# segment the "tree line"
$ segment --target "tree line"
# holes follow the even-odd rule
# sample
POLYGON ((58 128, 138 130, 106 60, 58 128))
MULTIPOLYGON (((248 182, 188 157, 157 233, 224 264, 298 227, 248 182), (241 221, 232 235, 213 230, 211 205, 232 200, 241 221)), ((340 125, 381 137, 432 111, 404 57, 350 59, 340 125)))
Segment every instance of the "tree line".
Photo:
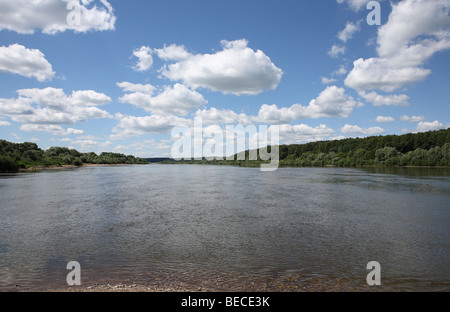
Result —
POLYGON ((53 166, 61 166, 66 165, 81 166, 84 164, 147 164, 148 162, 144 159, 118 153, 110 153, 104 152, 99 155, 93 152, 87 153, 81 153, 74 149, 70 149, 65 147, 52 147, 44 151, 37 144, 28 142, 22 143, 14 143, 3 140, 0 140, 0 172, 16 172, 22 169, 33 167, 42 166, 46 167, 53 166))
MULTIPOLYGON (((306 144, 281 145, 279 149, 280 153, 280 167, 323 167, 328 166, 345 167, 370 166, 450 166, 450 128, 445 130, 399 135, 376 136, 364 138, 351 138, 340 140, 311 142, 306 144)), ((175 163, 187 163, 229 165, 252 167, 258 166, 263 162, 249 160, 249 151, 246 151, 246 160, 236 160, 238 154, 234 155, 235 160, 217 160, 211 161, 205 160, 182 160, 175 163)), ((166 161, 167 164, 175 161, 166 161)))
POLYGON ((450 166, 450 129, 443 130, 401 135, 376 136, 365 138, 352 138, 341 140, 316 142, 300 145, 280 146, 280 166, 337 166, 341 167, 360 166, 450 166))

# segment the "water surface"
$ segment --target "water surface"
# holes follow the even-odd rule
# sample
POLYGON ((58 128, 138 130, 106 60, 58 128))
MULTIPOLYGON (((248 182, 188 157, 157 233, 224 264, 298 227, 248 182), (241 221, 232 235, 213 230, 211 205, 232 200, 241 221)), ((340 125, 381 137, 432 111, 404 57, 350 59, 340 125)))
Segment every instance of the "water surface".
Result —
POLYGON ((249 285, 267 280, 305 282, 318 279, 332 289, 334 285, 344 283, 355 289, 366 289, 367 262, 378 261, 382 268, 382 290, 450 291, 450 242, 449 238, 450 212, 450 175, 447 169, 394 169, 286 168, 266 174, 254 168, 184 165, 150 165, 145 166, 96 167, 34 173, 24 173, 0 176, 0 290, 29 290, 66 286, 67 262, 75 260, 81 263, 83 283, 124 279, 148 281, 155 279, 199 285, 210 280, 234 290, 233 284, 249 285))

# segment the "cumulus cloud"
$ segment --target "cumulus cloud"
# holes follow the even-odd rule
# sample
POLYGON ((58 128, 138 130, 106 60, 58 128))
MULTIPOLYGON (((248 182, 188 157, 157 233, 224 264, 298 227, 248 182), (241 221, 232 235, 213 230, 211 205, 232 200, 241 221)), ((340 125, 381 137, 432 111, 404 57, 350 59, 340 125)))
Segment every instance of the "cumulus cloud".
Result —
POLYGON ((305 111, 305 116, 310 118, 333 117, 341 117, 345 118, 349 117, 353 110, 357 107, 358 103, 354 99, 354 98, 345 94, 345 89, 334 86, 328 86, 325 90, 321 92, 317 98, 312 100, 306 108, 305 111))
POLYGON ((158 134, 169 134, 173 128, 179 126, 177 127, 189 126, 192 122, 191 120, 171 115, 162 116, 158 115, 139 117, 123 115, 119 113, 115 117, 119 122, 116 127, 113 128, 113 135, 111 135, 111 140, 120 140, 129 137, 142 135, 147 133, 158 134))
POLYGON ((200 88, 204 88, 228 94, 241 95, 255 95, 261 93, 266 90, 273 90, 278 86, 283 74, 282 70, 276 67, 272 62, 269 57, 260 50, 255 51, 248 47, 248 41, 244 39, 233 41, 221 41, 223 50, 213 54, 202 54, 190 55, 186 59, 170 64, 162 68, 161 72, 163 76, 173 81, 181 81, 186 85, 194 89, 200 88))
POLYGON ((118 88, 119 87, 125 92, 138 92, 146 94, 152 95, 156 89, 153 85, 149 84, 144 84, 146 85, 140 84, 135 84, 128 82, 121 82, 117 83, 118 88))
POLYGON ((405 0, 392 5, 392 10, 387 23, 378 29, 377 46, 378 57, 366 59, 360 58, 354 62, 354 67, 345 80, 346 85, 357 90, 380 90, 391 92, 404 86, 422 81, 431 74, 431 70, 422 68, 426 61, 438 52, 450 49, 450 2, 446 0, 405 0))
POLYGON ((0 47, 0 71, 16 74, 30 78, 34 78, 41 82, 52 79, 55 74, 50 63, 46 59, 44 54, 39 49, 28 49, 21 45, 17 44, 13 44, 7 47, 5 46, 0 47))
POLYGON ((82 134, 85 132, 84 131, 71 128, 66 129, 68 130, 63 129, 60 125, 48 124, 23 124, 25 125, 21 125, 20 129, 23 131, 28 132, 44 132, 59 136, 64 136, 74 134, 82 134))
POLYGON ((168 46, 166 45, 161 49, 154 49, 154 51, 160 59, 164 60, 165 61, 180 61, 185 60, 191 57, 193 55, 187 51, 185 47, 181 45, 181 46, 173 44, 168 46))
POLYGON ((434 131, 448 128, 450 125, 450 124, 445 125, 442 123, 436 120, 437 121, 429 122, 419 122, 418 126, 417 124, 416 132, 423 132, 434 131))
POLYGON ((195 115, 197 118, 201 116, 203 124, 208 125, 219 125, 230 124, 249 125, 253 123, 253 118, 243 113, 239 114, 231 110, 227 109, 218 109, 213 107, 209 109, 198 110, 195 115))
POLYGON ((344 46, 334 45, 333 45, 328 52, 328 55, 334 58, 338 58, 341 55, 345 54, 346 48, 344 46))
POLYGON ((380 123, 386 123, 393 122, 396 120, 392 117, 388 116, 377 116, 376 120, 375 121, 375 122, 380 123))
POLYGON ((410 84, 424 80, 432 71, 418 67, 399 67, 391 63, 390 60, 383 58, 370 58, 365 60, 361 58, 353 62, 354 67, 345 80, 345 85, 352 88, 360 91, 369 90, 383 90, 381 91, 391 92, 404 86, 410 84))
POLYGON ((61 125, 68 125, 87 120, 92 119, 111 118, 112 116, 106 111, 97 107, 107 104, 111 102, 111 98, 103 94, 91 90, 73 91, 71 95, 66 95, 62 89, 49 88, 43 89, 22 89, 17 91, 19 97, 15 99, 4 99, 0 98, 0 115, 10 116, 12 120, 22 124, 21 129, 25 131, 35 131, 48 132, 59 135, 74 134, 80 134, 80 131, 70 128, 67 130, 62 130, 61 125))
POLYGON ((152 139, 153 140, 142 140, 136 141, 130 144, 125 145, 118 145, 113 148, 114 151, 120 153, 125 154, 129 154, 131 151, 135 156, 142 157, 170 157, 171 146, 171 142, 167 140, 156 141, 152 139))
POLYGON ((40 1, 18 0, 0 0, 0 31, 4 29, 10 30, 22 34, 33 34, 37 29, 41 29, 44 34, 54 34, 71 30, 77 33, 82 33, 90 31, 99 31, 114 30, 116 18, 114 14, 112 6, 105 0, 96 1, 92 0, 73 1, 67 0, 50 0, 40 1), (79 14, 79 24, 68 22, 72 14, 79 14), (78 3, 76 6, 68 5, 70 3, 78 3))
POLYGON ((377 51, 381 57, 389 57, 397 55, 400 51, 405 57, 405 52, 422 52, 417 55, 406 53, 409 57, 403 61, 410 62, 410 58, 419 58, 413 63, 421 63, 437 51, 449 48, 449 42, 450 18, 449 14, 450 4, 448 0, 404 0, 393 6, 388 22, 379 29, 378 36, 378 46, 377 51))
POLYGON ((313 127, 305 124, 293 125, 289 125, 285 124, 279 126, 280 140, 285 144, 293 144, 306 143, 316 141, 321 141, 329 139, 333 139, 335 135, 335 131, 327 126, 322 124, 316 127, 313 127))
POLYGON ((152 49, 146 46, 143 46, 133 51, 133 56, 137 58, 138 60, 136 64, 133 67, 134 70, 140 72, 146 71, 151 68, 153 64, 152 49))
POLYGON ((306 107, 299 104, 295 104, 290 107, 286 107, 278 108, 276 104, 271 105, 263 104, 259 110, 257 120, 262 123, 269 124, 288 124, 295 120, 299 120, 305 118, 305 113, 306 107))
POLYGON ((347 70, 344 65, 341 65, 337 70, 333 72, 333 75, 342 76, 340 75, 345 75, 347 72, 347 70))
POLYGON ((346 124, 345 126, 341 128, 341 132, 346 135, 365 135, 363 136, 370 135, 377 135, 382 134, 386 131, 382 128, 378 127, 362 128, 356 125, 352 125, 346 124))
POLYGON ((167 114, 184 116, 188 114, 191 110, 200 108, 202 106, 207 103, 207 102, 201 94, 195 91, 190 89, 184 85, 178 83, 173 86, 168 86, 160 93, 156 96, 152 96, 151 94, 140 92, 135 92, 126 94, 119 99, 120 102, 134 105, 152 113, 153 114, 162 115, 167 114))
POLYGON ((343 3, 347 3, 349 7, 355 11, 358 11, 366 7, 367 3, 368 3, 372 0, 337 0, 337 2, 341 4, 343 3))
POLYGON ((324 84, 329 84, 333 83, 337 81, 336 79, 332 78, 321 77, 321 83, 324 84))
POLYGON ((6 121, 1 121, 0 119, 0 126, 9 126, 12 124, 10 122, 6 121))
POLYGON ((333 86, 329 86, 315 99, 311 100, 308 106, 304 106, 299 104, 295 104, 287 108, 278 108, 277 105, 271 105, 263 104, 259 111, 257 120, 260 122, 270 124, 287 124, 293 121, 308 118, 330 118, 337 117, 348 118, 358 104, 353 97, 346 95, 344 89, 333 86))
POLYGON ((346 42, 353 37, 353 35, 359 31, 360 31, 360 22, 354 23, 348 22, 343 30, 338 33, 338 37, 341 41, 345 43, 346 42))
POLYGON ((400 115, 400 120, 408 122, 417 123, 425 121, 425 117, 423 116, 410 116, 402 115, 401 117, 400 115))
POLYGON ((365 93, 367 92, 362 91, 358 93, 362 97, 368 102, 372 103, 375 106, 409 106, 408 102, 409 98, 408 96, 404 94, 398 95, 381 95, 375 92, 365 93))

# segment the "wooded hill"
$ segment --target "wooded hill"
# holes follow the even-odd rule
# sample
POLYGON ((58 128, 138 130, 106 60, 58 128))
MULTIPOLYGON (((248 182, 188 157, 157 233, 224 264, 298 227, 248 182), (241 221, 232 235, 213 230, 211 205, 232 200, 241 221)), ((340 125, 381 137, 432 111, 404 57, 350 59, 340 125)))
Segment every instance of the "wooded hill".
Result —
MULTIPOLYGON (((313 166, 318 167, 331 166, 344 167, 367 166, 450 166, 450 128, 446 130, 400 135, 375 136, 364 138, 352 138, 330 141, 321 141, 298 145, 280 145, 280 166, 305 167, 313 166)), ((249 161, 249 152, 246 150, 246 161, 233 161, 219 160, 209 161, 205 160, 199 161, 187 160, 177 161, 168 161, 165 163, 193 163, 216 164, 244 166, 259 166, 261 161, 249 161)))

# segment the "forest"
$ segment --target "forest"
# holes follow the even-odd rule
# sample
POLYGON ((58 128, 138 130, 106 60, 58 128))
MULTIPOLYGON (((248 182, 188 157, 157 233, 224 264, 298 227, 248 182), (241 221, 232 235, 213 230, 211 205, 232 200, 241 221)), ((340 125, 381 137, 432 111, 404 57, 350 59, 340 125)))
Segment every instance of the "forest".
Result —
MULTIPOLYGON (((321 141, 298 145, 280 145, 280 167, 317 167, 334 166, 338 167, 391 166, 429 166, 433 167, 450 166, 450 128, 445 130, 399 135, 376 136, 364 138, 352 138, 330 141, 321 141)), ((202 160, 196 160, 167 161, 164 163, 186 163, 232 165, 251 167, 259 166, 262 162, 249 160, 249 151, 246 151, 246 161, 237 161, 237 155, 233 155, 235 160, 216 160, 212 161, 202 160)))
POLYGON ((71 165, 80 167, 84 164, 145 164, 149 163, 145 159, 137 158, 131 155, 125 155, 117 153, 102 153, 98 155, 92 152, 88 153, 81 153, 74 149, 70 149, 65 147, 52 147, 44 151, 37 144, 28 142, 22 143, 14 143, 3 140, 0 140, 0 172, 16 172, 22 169, 41 166, 45 167, 56 166, 71 165))
MULTIPOLYGON (((321 141, 298 145, 280 145, 280 167, 324 167, 328 166, 343 167, 403 166, 450 167, 450 128, 445 130, 399 135, 376 136, 364 138, 352 138, 330 141, 321 141)), ((81 166, 85 164, 148 164, 148 160, 128 155, 104 152, 99 155, 92 152, 88 153, 81 153, 76 150, 63 147, 52 147, 44 151, 34 143, 13 143, 0 139, 0 172, 16 172, 22 169, 39 166, 61 166, 66 165, 81 166)), ((234 155, 234 160, 182 160, 178 161, 172 160, 163 161, 162 164, 202 164, 231 165, 247 167, 256 167, 262 164, 262 160, 249 160, 249 151, 246 151, 246 160, 236 160, 238 155, 234 155)))

